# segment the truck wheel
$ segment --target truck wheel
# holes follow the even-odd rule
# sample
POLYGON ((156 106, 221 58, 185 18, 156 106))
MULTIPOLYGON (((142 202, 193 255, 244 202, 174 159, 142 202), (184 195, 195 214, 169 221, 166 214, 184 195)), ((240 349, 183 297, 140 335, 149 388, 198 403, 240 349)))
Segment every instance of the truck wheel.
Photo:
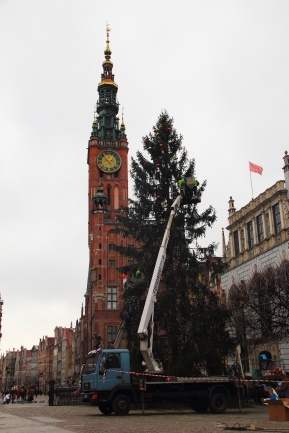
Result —
POLYGON ((102 414, 106 415, 110 415, 113 411, 112 407, 110 405, 106 404, 99 404, 99 409, 102 414))
POLYGON ((212 395, 210 402, 210 408, 213 413, 220 414, 225 412, 228 407, 229 402, 228 399, 227 395, 226 395, 222 393, 216 393, 212 395))
POLYGON ((117 415, 121 416, 123 415, 127 415, 129 412, 131 408, 131 401, 129 397, 125 395, 119 395, 115 397, 112 403, 113 412, 117 415))

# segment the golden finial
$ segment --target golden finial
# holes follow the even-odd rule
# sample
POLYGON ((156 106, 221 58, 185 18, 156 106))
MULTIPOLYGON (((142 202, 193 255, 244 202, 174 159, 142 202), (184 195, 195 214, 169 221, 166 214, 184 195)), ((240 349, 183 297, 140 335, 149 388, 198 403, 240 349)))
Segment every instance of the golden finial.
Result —
POLYGON ((108 43, 109 41, 109 34, 110 30, 111 30, 108 22, 106 22, 106 26, 107 36, 108 43))
POLYGON ((110 40, 109 39, 109 34, 110 30, 111 30, 109 25, 107 21, 106 28, 107 37, 106 44, 106 48, 104 53, 105 53, 106 60, 109 60, 110 58, 111 52, 109 44, 110 40))

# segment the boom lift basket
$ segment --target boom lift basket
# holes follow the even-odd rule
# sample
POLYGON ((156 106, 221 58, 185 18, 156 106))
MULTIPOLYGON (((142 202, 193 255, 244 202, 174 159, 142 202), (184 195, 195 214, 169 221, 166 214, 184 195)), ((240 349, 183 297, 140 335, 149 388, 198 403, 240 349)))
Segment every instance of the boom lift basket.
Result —
POLYGON ((182 203, 183 205, 186 204, 192 203, 196 204, 201 202, 201 197, 199 193, 199 191, 197 195, 196 196, 193 192, 194 182, 195 178, 194 177, 190 177, 186 178, 186 183, 184 186, 183 192, 184 194, 184 199, 182 203))

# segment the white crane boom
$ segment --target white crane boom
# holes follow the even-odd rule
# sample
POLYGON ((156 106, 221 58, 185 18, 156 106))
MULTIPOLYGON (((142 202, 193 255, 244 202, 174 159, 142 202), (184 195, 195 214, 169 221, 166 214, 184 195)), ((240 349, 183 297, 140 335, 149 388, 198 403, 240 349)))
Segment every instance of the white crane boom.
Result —
POLYGON ((162 371, 162 366, 155 360, 152 352, 153 340, 153 321, 154 305, 156 301, 156 296, 159 288, 160 280, 165 262, 166 258, 166 251, 170 235, 170 232, 173 219, 180 207, 183 195, 179 194, 171 206, 171 211, 160 248, 155 266, 143 311, 138 330, 138 335, 140 339, 140 349, 148 370, 151 371, 162 371), (150 325, 150 338, 148 328, 150 325))

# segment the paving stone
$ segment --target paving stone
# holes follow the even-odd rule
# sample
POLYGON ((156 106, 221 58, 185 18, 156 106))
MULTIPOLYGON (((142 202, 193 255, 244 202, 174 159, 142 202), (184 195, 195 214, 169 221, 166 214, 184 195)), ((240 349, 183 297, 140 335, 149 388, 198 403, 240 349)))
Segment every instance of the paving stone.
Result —
POLYGON ((46 404, 0 405, 0 433, 7 433, 114 433, 221 433, 225 427, 239 426, 246 427, 252 424, 266 431, 289 431, 289 422, 270 421, 267 406, 259 405, 253 408, 245 408, 240 411, 236 409, 230 409, 224 414, 220 415, 208 413, 204 414, 198 414, 188 409, 182 410, 145 409, 144 413, 140 410, 132 410, 128 416, 118 417, 114 415, 106 416, 100 413, 97 407, 85 406, 49 406, 47 401, 46 404))

